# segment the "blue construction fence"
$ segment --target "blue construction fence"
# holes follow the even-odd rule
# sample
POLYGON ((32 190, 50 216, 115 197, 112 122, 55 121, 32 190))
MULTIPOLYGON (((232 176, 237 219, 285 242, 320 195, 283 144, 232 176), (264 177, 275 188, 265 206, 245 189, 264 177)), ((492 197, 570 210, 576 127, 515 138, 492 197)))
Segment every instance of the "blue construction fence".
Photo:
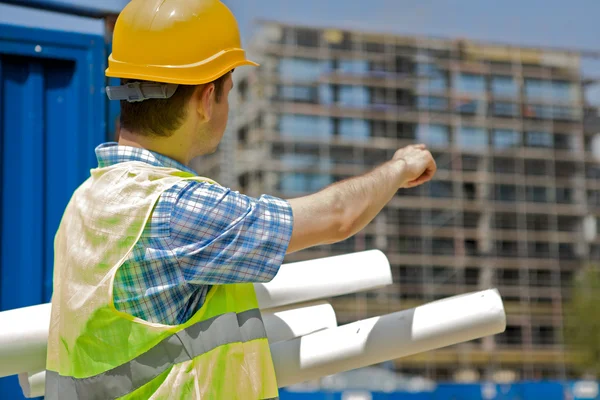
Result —
POLYGON ((590 381, 550 382, 523 382, 508 384, 492 384, 488 383, 468 384, 439 384, 432 391, 415 393, 405 392, 382 393, 356 390, 336 392, 330 391, 305 391, 305 392, 282 390, 280 394, 281 400, 600 400, 599 386, 598 382, 590 381))
MULTIPOLYGON (((97 145, 112 138, 119 104, 107 100, 104 87, 110 82, 103 76, 111 46, 106 39, 110 34, 108 21, 98 17, 119 10, 128 0, 0 0, 0 239, 0 311, 14 309, 49 302, 52 289, 53 257, 53 239, 65 207, 72 193, 89 175, 89 170, 97 164, 94 149, 97 145)), ((24 399, 16 376, 0 378, 0 400, 24 399)))

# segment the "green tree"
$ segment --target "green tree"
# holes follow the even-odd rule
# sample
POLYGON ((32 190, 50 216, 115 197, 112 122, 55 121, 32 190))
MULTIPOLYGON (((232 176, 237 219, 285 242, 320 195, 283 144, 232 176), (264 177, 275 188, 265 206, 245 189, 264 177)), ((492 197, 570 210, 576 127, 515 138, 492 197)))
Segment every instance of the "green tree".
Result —
POLYGON ((596 377, 600 377, 600 265, 589 265, 582 269, 573 281, 571 299, 565 308, 565 343, 577 352, 576 360, 579 371, 583 374, 591 374, 596 377))

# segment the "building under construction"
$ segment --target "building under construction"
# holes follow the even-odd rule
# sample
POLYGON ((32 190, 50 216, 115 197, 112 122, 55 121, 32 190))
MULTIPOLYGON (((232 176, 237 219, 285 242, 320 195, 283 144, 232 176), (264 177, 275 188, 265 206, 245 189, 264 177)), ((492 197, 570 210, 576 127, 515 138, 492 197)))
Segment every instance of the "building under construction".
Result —
POLYGON ((392 265, 395 285, 385 290, 333 299, 339 323, 391 312, 453 295, 497 286, 506 302, 508 328, 504 334, 396 361, 397 371, 440 380, 517 379, 572 378, 572 357, 563 347, 563 309, 575 271, 590 260, 600 260, 600 164, 591 151, 595 136, 584 131, 585 101, 580 52, 524 48, 467 41, 367 33, 286 25, 262 21, 251 44, 251 55, 262 67, 240 69, 237 74, 230 129, 218 156, 202 165, 203 172, 220 177, 222 183, 254 196, 266 193, 287 198, 314 192, 332 183, 363 172, 390 159, 398 148, 417 142, 427 143, 440 169, 434 181, 414 189, 402 190, 366 230, 342 243, 312 249, 289 256, 287 262, 378 248, 386 253, 392 265))

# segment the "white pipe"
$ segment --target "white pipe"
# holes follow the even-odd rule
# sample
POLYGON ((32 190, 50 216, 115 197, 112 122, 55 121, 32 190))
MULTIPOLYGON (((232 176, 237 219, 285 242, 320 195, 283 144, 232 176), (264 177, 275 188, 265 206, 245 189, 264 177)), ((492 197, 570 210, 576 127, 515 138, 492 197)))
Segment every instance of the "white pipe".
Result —
MULTIPOLYGON (((40 371, 45 370, 49 322, 51 309, 49 303, 39 306, 29 307, 0 313, 0 325, 3 329, 0 333, 0 377, 13 375, 29 371, 40 371)), ((335 313, 331 305, 325 302, 307 304, 302 307, 296 308, 289 307, 285 308, 265 310, 263 316, 265 327, 270 343, 288 340, 321 330, 337 326, 335 313)))
POLYGON ((299 308, 275 309, 265 310, 262 314, 266 332, 270 343, 274 343, 289 340, 322 330, 337 327, 337 322, 335 312, 332 306, 326 302, 318 302, 320 303, 308 304, 299 308))
MULTIPOLYGON (((263 310, 381 287, 392 283, 391 270, 386 256, 379 249, 350 254, 282 265, 276 277, 269 283, 255 285, 259 307, 263 310)), ((0 378, 26 371, 42 371, 45 367, 45 358, 51 307, 50 303, 8 311, 0 312, 0 378)), ((300 332, 299 323, 293 322, 291 332, 300 332)), ((307 326, 302 333, 306 334, 311 328, 307 326)))
POLYGON ((44 396, 45 392, 45 370, 40 372, 31 374, 27 373, 20 373, 18 376, 18 380, 23 392, 25 398, 33 398, 40 397, 44 396))
POLYGON ((274 343, 270 345, 279 387, 284 387, 334 374, 452 345, 503 332, 506 327, 506 318, 502 301, 497 289, 484 291, 453 297, 395 313, 360 321, 335 328, 317 332, 291 340, 274 343))
POLYGON ((358 292, 382 287, 392 284, 392 276, 389 262, 384 253, 378 250, 371 250, 356 253, 282 265, 279 272, 271 282, 264 284, 255 284, 258 302, 261 309, 271 308, 358 292))
MULTIPOLYGON (((333 308, 329 303, 323 302, 306 304, 299 308, 293 308, 289 307, 276 309, 272 309, 263 311, 263 319, 270 344, 289 340, 325 329, 334 328, 337 326, 336 316, 333 308)), ((18 377, 21 387, 26 398, 32 398, 44 396, 45 390, 45 371, 35 373, 20 373, 18 377)))
POLYGON ((45 370, 47 345, 51 310, 51 303, 35 306, 0 312, 0 377, 10 376, 26 371, 40 371, 45 370))
POLYGON ((503 332, 506 327, 506 318, 502 301, 498 291, 494 289, 450 298, 427 304, 419 307, 361 321, 315 333, 289 341, 271 344, 271 349, 279 386, 284 387, 345 371, 379 363, 503 332))

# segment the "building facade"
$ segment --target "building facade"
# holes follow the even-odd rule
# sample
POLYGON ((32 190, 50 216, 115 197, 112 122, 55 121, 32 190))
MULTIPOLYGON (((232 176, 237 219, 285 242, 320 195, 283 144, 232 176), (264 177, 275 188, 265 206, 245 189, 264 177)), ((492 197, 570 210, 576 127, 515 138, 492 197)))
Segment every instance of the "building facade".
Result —
POLYGON ((456 40, 375 34, 261 22, 249 51, 262 67, 236 70, 235 96, 231 99, 234 113, 224 147, 213 159, 222 161, 208 163, 221 180, 250 195, 266 193, 288 198, 314 192, 332 183, 363 172, 390 159, 398 148, 417 142, 427 143, 440 169, 432 182, 414 189, 402 190, 363 232, 342 243, 312 249, 288 256, 288 262, 378 248, 386 253, 393 267, 394 285, 383 290, 332 299, 340 323, 391 312, 465 292, 498 287, 506 303, 507 331, 503 334, 395 361, 396 370, 438 380, 511 379, 569 378, 573 375, 572 357, 563 347, 563 309, 574 274, 586 262, 600 259, 600 164, 591 151, 594 136, 584 132, 583 123, 586 109, 579 52, 523 48, 456 40))

